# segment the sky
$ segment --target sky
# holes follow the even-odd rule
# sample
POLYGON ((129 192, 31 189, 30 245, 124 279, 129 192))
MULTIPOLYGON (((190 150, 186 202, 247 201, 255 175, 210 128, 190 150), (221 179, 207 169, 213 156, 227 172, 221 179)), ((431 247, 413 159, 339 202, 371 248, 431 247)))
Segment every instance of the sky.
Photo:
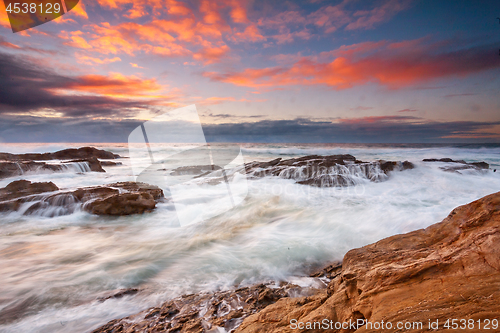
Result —
POLYGON ((302 1, 201 0, 197 1, 156 0, 82 0, 70 12, 48 23, 16 33, 12 32, 4 4, 0 0, 0 142, 126 142, 131 131, 142 123, 172 109, 196 104, 208 141, 265 142, 470 143, 486 142, 500 143, 500 1, 349 0, 329 1, 316 0, 302 1))

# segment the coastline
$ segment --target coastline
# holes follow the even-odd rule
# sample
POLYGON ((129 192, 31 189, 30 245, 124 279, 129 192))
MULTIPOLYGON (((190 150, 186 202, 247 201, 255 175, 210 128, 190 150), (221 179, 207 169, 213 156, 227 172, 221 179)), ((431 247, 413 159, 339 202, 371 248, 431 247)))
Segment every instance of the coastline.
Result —
POLYGON ((326 282, 324 287, 301 287, 290 282, 283 282, 278 285, 256 285, 251 287, 216 293, 186 295, 128 317, 111 321, 93 331, 92 333, 137 332, 319 332, 328 329, 333 332, 369 332, 368 325, 386 325, 385 329, 391 332, 397 332, 396 325, 413 325, 409 329, 405 327, 405 332, 423 332, 447 329, 445 325, 454 325, 462 321, 469 325, 468 332, 481 332, 486 326, 498 328, 500 315, 500 263, 499 259, 500 227, 500 191, 455 209, 441 222, 432 225, 427 228, 389 237, 372 244, 347 252, 341 264, 331 264, 310 277, 326 282), (331 325, 321 328, 318 323, 331 325))
MULTIPOLYGON (((323 303, 332 296, 330 284, 342 274, 342 267, 334 263, 350 250, 396 234, 427 227, 434 221, 442 220, 452 208, 498 190, 498 161, 488 152, 466 154, 445 150, 432 153, 416 151, 355 151, 354 156, 345 151, 314 150, 307 154, 300 154, 300 149, 290 155, 258 149, 239 171, 247 177, 252 190, 248 201, 230 214, 187 228, 179 228, 167 221, 176 217, 170 197, 159 188, 134 182, 130 172, 130 160, 122 150, 101 151, 91 147, 71 148, 62 151, 32 154, 4 154, 5 172, 0 191, 0 209, 4 217, 1 259, 12 267, 11 286, 17 281, 31 283, 33 291, 27 296, 16 294, 17 289, 8 292, 1 312, 0 323, 8 331, 20 331, 32 326, 43 332, 88 331, 105 329, 143 332, 147 328, 119 327, 123 322, 147 325, 155 331, 186 332, 233 332, 244 329, 254 315, 263 314, 288 300, 299 300, 304 306, 319 298, 323 303), (22 275, 40 262, 55 263, 40 275, 22 275), (54 282, 41 289, 40 280, 51 275, 54 282), (55 250, 48 252, 32 252, 37 249, 44 250, 48 245, 55 250), (66 297, 68 303, 58 304, 58 297, 66 297), (84 310, 79 318, 73 314, 75 309, 84 310), (65 273, 65 280, 58 280, 59 272, 65 273), (335 264, 317 270, 329 261, 335 264), (68 282, 72 290, 61 289, 68 282), (59 287, 60 295, 51 293, 59 287), (86 272, 82 279, 79 270, 86 272), (129 252, 131 243, 136 248, 129 252), (186 255, 186 260, 176 260, 186 255)), ((205 165, 172 169, 172 174, 208 180, 209 188, 220 189, 221 177, 210 178, 205 165)), ((322 317, 309 322, 297 316, 276 330, 297 329, 310 323, 334 325, 342 322, 322 317)), ((349 320, 369 319, 365 312, 360 312, 349 320)), ((259 320, 254 331, 267 330, 259 320)))

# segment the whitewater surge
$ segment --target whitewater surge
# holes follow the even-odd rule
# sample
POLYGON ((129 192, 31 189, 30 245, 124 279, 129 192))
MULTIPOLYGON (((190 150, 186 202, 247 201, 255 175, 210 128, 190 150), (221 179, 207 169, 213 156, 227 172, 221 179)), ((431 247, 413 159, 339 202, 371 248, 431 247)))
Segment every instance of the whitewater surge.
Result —
MULTIPOLYGON (((174 203, 170 202, 160 203, 155 211, 149 214, 119 217, 99 217, 83 212, 70 196, 58 198, 56 202, 48 202, 50 194, 35 196, 21 211, 0 214, 0 294, 0 331, 5 332, 86 332, 112 319, 125 316, 185 293, 214 290, 222 290, 263 281, 293 279, 307 272, 308 268, 341 258, 350 249, 368 244, 388 236, 425 227, 441 220, 455 207, 500 190, 500 172, 491 170, 454 173, 441 171, 442 163, 424 163, 421 159, 448 157, 468 161, 486 161, 492 168, 500 169, 500 147, 387 147, 312 145, 248 145, 242 148, 246 162, 298 157, 306 155, 352 154, 367 164, 337 166, 315 170, 299 167, 282 170, 279 174, 248 179, 248 195, 242 204, 207 221, 182 227, 178 227, 174 203), (320 188, 296 183, 311 176, 335 178, 340 175, 352 180, 352 186, 320 188), (412 161, 416 168, 386 175, 374 161, 381 160, 412 161), (123 288, 139 288, 139 293, 100 302, 97 298, 111 295, 123 288), (34 203, 39 205, 33 214, 23 215, 34 203)), ((129 159, 123 159, 121 166, 105 167, 106 173, 87 172, 82 164, 62 173, 32 173, 0 180, 0 188, 14 180, 25 179, 35 182, 52 181, 62 190, 133 180, 129 159)), ((0 150, 18 153, 52 151, 73 146, 3 145, 0 150)), ((223 182, 213 185, 206 184, 206 197, 192 197, 188 192, 182 193, 182 199, 196 206, 197 202, 205 202, 225 189, 223 182)), ((126 157, 129 148, 125 145, 95 145, 126 157)), ((154 147, 167 155, 183 150, 182 145, 154 147)), ((148 164, 148 156, 144 156, 143 164, 148 164)))

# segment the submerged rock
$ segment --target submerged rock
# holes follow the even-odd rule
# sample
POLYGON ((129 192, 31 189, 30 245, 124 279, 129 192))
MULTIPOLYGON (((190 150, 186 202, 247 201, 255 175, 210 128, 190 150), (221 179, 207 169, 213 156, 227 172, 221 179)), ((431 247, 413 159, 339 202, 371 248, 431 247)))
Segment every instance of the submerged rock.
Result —
POLYGON ((151 211, 156 208, 156 203, 164 198, 163 192, 160 188, 148 184, 131 182, 114 183, 106 186, 99 186, 80 188, 76 190, 42 194, 59 190, 53 183, 33 183, 23 180, 10 183, 7 187, 0 189, 0 211, 20 211, 25 215, 57 216, 70 214, 78 209, 82 209, 90 213, 98 215, 116 215, 114 216, 137 214, 151 211), (23 190, 13 190, 19 188, 23 190))
POLYGON ((396 235, 367 246, 349 251, 344 258, 342 264, 335 263, 311 275, 328 283, 327 288, 303 288, 284 282, 280 286, 262 285, 216 293, 187 295, 165 302, 162 306, 152 308, 126 318, 113 320, 92 332, 96 333, 127 332, 234 332, 240 333, 275 332, 319 332, 321 329, 307 329, 306 323, 317 323, 326 320, 332 332, 375 332, 382 321, 394 325, 388 332, 398 331, 395 326, 398 322, 411 324, 411 329, 405 328, 405 332, 428 332, 437 330, 429 326, 429 322, 438 322, 440 330, 446 330, 444 326, 448 319, 473 321, 475 326, 470 332, 481 332, 486 322, 493 329, 492 320, 500 318, 500 225, 500 191, 453 210, 446 219, 427 228, 400 235, 396 235), (355 327, 337 328, 348 321, 355 323, 355 327), (304 323, 304 329, 293 328, 291 323, 304 323))
POLYGON ((0 162, 0 179, 22 175, 28 172, 38 172, 43 171, 58 172, 70 170, 81 173, 93 171, 96 172, 105 172, 101 165, 101 163, 96 157, 91 157, 91 158, 67 161, 59 164, 51 164, 44 162, 27 161, 11 162, 0 162))
POLYGON ((104 150, 100 150, 93 147, 85 147, 76 149, 72 148, 59 151, 52 153, 36 153, 20 154, 0 153, 0 179, 10 177, 21 175, 27 172, 49 171, 54 172, 66 171, 71 169, 77 172, 86 172, 90 171, 99 172, 105 172, 101 165, 118 165, 122 163, 118 162, 102 162, 97 159, 113 159, 120 158, 120 156, 104 150), (50 160, 68 160, 57 164, 42 162, 50 160))
POLYGON ((413 163, 406 161, 402 162, 386 161, 365 162, 357 160, 354 156, 347 154, 342 155, 333 155, 327 156, 311 155, 298 158, 283 160, 280 158, 267 162, 253 162, 245 165, 246 173, 251 177, 277 176, 282 178, 295 180, 299 184, 321 187, 342 187, 355 185, 365 180, 376 182, 387 180, 389 172, 394 171, 401 171, 414 168, 413 163))
MULTIPOLYGON (((244 318, 263 309, 270 304, 274 303, 280 299, 297 295, 297 290, 301 291, 303 296, 319 294, 319 290, 314 290, 287 283, 283 283, 279 286, 271 284, 261 284, 230 291, 225 291, 213 293, 204 293, 185 295, 166 302, 160 306, 148 309, 138 314, 125 318, 111 321, 105 325, 93 331, 93 333, 134 332, 233 332, 242 322, 244 318)), ((321 293, 326 293, 324 288, 321 293)))
POLYGON ((489 164, 485 162, 476 162, 468 163, 463 160, 454 160, 450 158, 442 158, 440 159, 423 159, 424 162, 437 162, 454 163, 459 165, 455 165, 440 167, 441 170, 448 172, 452 172, 461 173, 458 171, 465 170, 489 170, 489 164))

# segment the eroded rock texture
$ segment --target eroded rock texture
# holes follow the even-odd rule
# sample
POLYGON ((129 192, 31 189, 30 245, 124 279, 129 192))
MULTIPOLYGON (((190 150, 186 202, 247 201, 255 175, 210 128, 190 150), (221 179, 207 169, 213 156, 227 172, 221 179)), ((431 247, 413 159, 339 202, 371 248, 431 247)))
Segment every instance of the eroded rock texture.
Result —
POLYGON ((132 182, 124 182, 111 184, 104 186, 85 187, 72 191, 60 191, 54 183, 34 183, 24 180, 19 180, 11 183, 4 188, 0 190, 0 212, 13 211, 19 211, 25 215, 57 216, 70 214, 78 209, 82 209, 90 213, 100 215, 113 215, 118 216, 123 215, 140 214, 151 211, 156 208, 156 203, 164 198, 163 192, 160 188, 148 184, 132 182))
MULTIPOLYGON (((275 332, 324 332, 320 329, 292 329, 291 321, 309 323, 328 321, 335 323, 366 321, 373 323, 423 323, 420 327, 402 330, 388 329, 383 332, 409 332, 446 331, 443 326, 447 319, 472 319, 476 322, 500 318, 500 192, 452 210, 446 219, 425 229, 390 237, 373 244, 349 251, 341 264, 330 265, 311 276, 327 283, 327 287, 302 288, 284 282, 278 289, 263 285, 212 294, 187 295, 126 318, 114 320, 94 331, 94 333, 129 332, 236 332, 240 333, 275 332), (439 331, 428 327, 429 319, 432 323, 439 319, 439 331)), ((334 329, 327 332, 377 332, 365 324, 355 328, 334 329)), ((467 332, 485 332, 476 324, 475 329, 467 329, 467 332)))
POLYGON ((366 180, 377 182, 388 180, 388 174, 392 171, 401 171, 414 168, 413 163, 406 161, 402 162, 388 161, 383 161, 365 162, 357 160, 354 156, 347 154, 342 155, 333 155, 327 156, 311 155, 298 158, 282 160, 278 158, 268 162, 253 162, 245 165, 246 173, 251 177, 277 176, 282 178, 295 180, 298 184, 309 185, 319 187, 342 187, 355 185, 366 180))

